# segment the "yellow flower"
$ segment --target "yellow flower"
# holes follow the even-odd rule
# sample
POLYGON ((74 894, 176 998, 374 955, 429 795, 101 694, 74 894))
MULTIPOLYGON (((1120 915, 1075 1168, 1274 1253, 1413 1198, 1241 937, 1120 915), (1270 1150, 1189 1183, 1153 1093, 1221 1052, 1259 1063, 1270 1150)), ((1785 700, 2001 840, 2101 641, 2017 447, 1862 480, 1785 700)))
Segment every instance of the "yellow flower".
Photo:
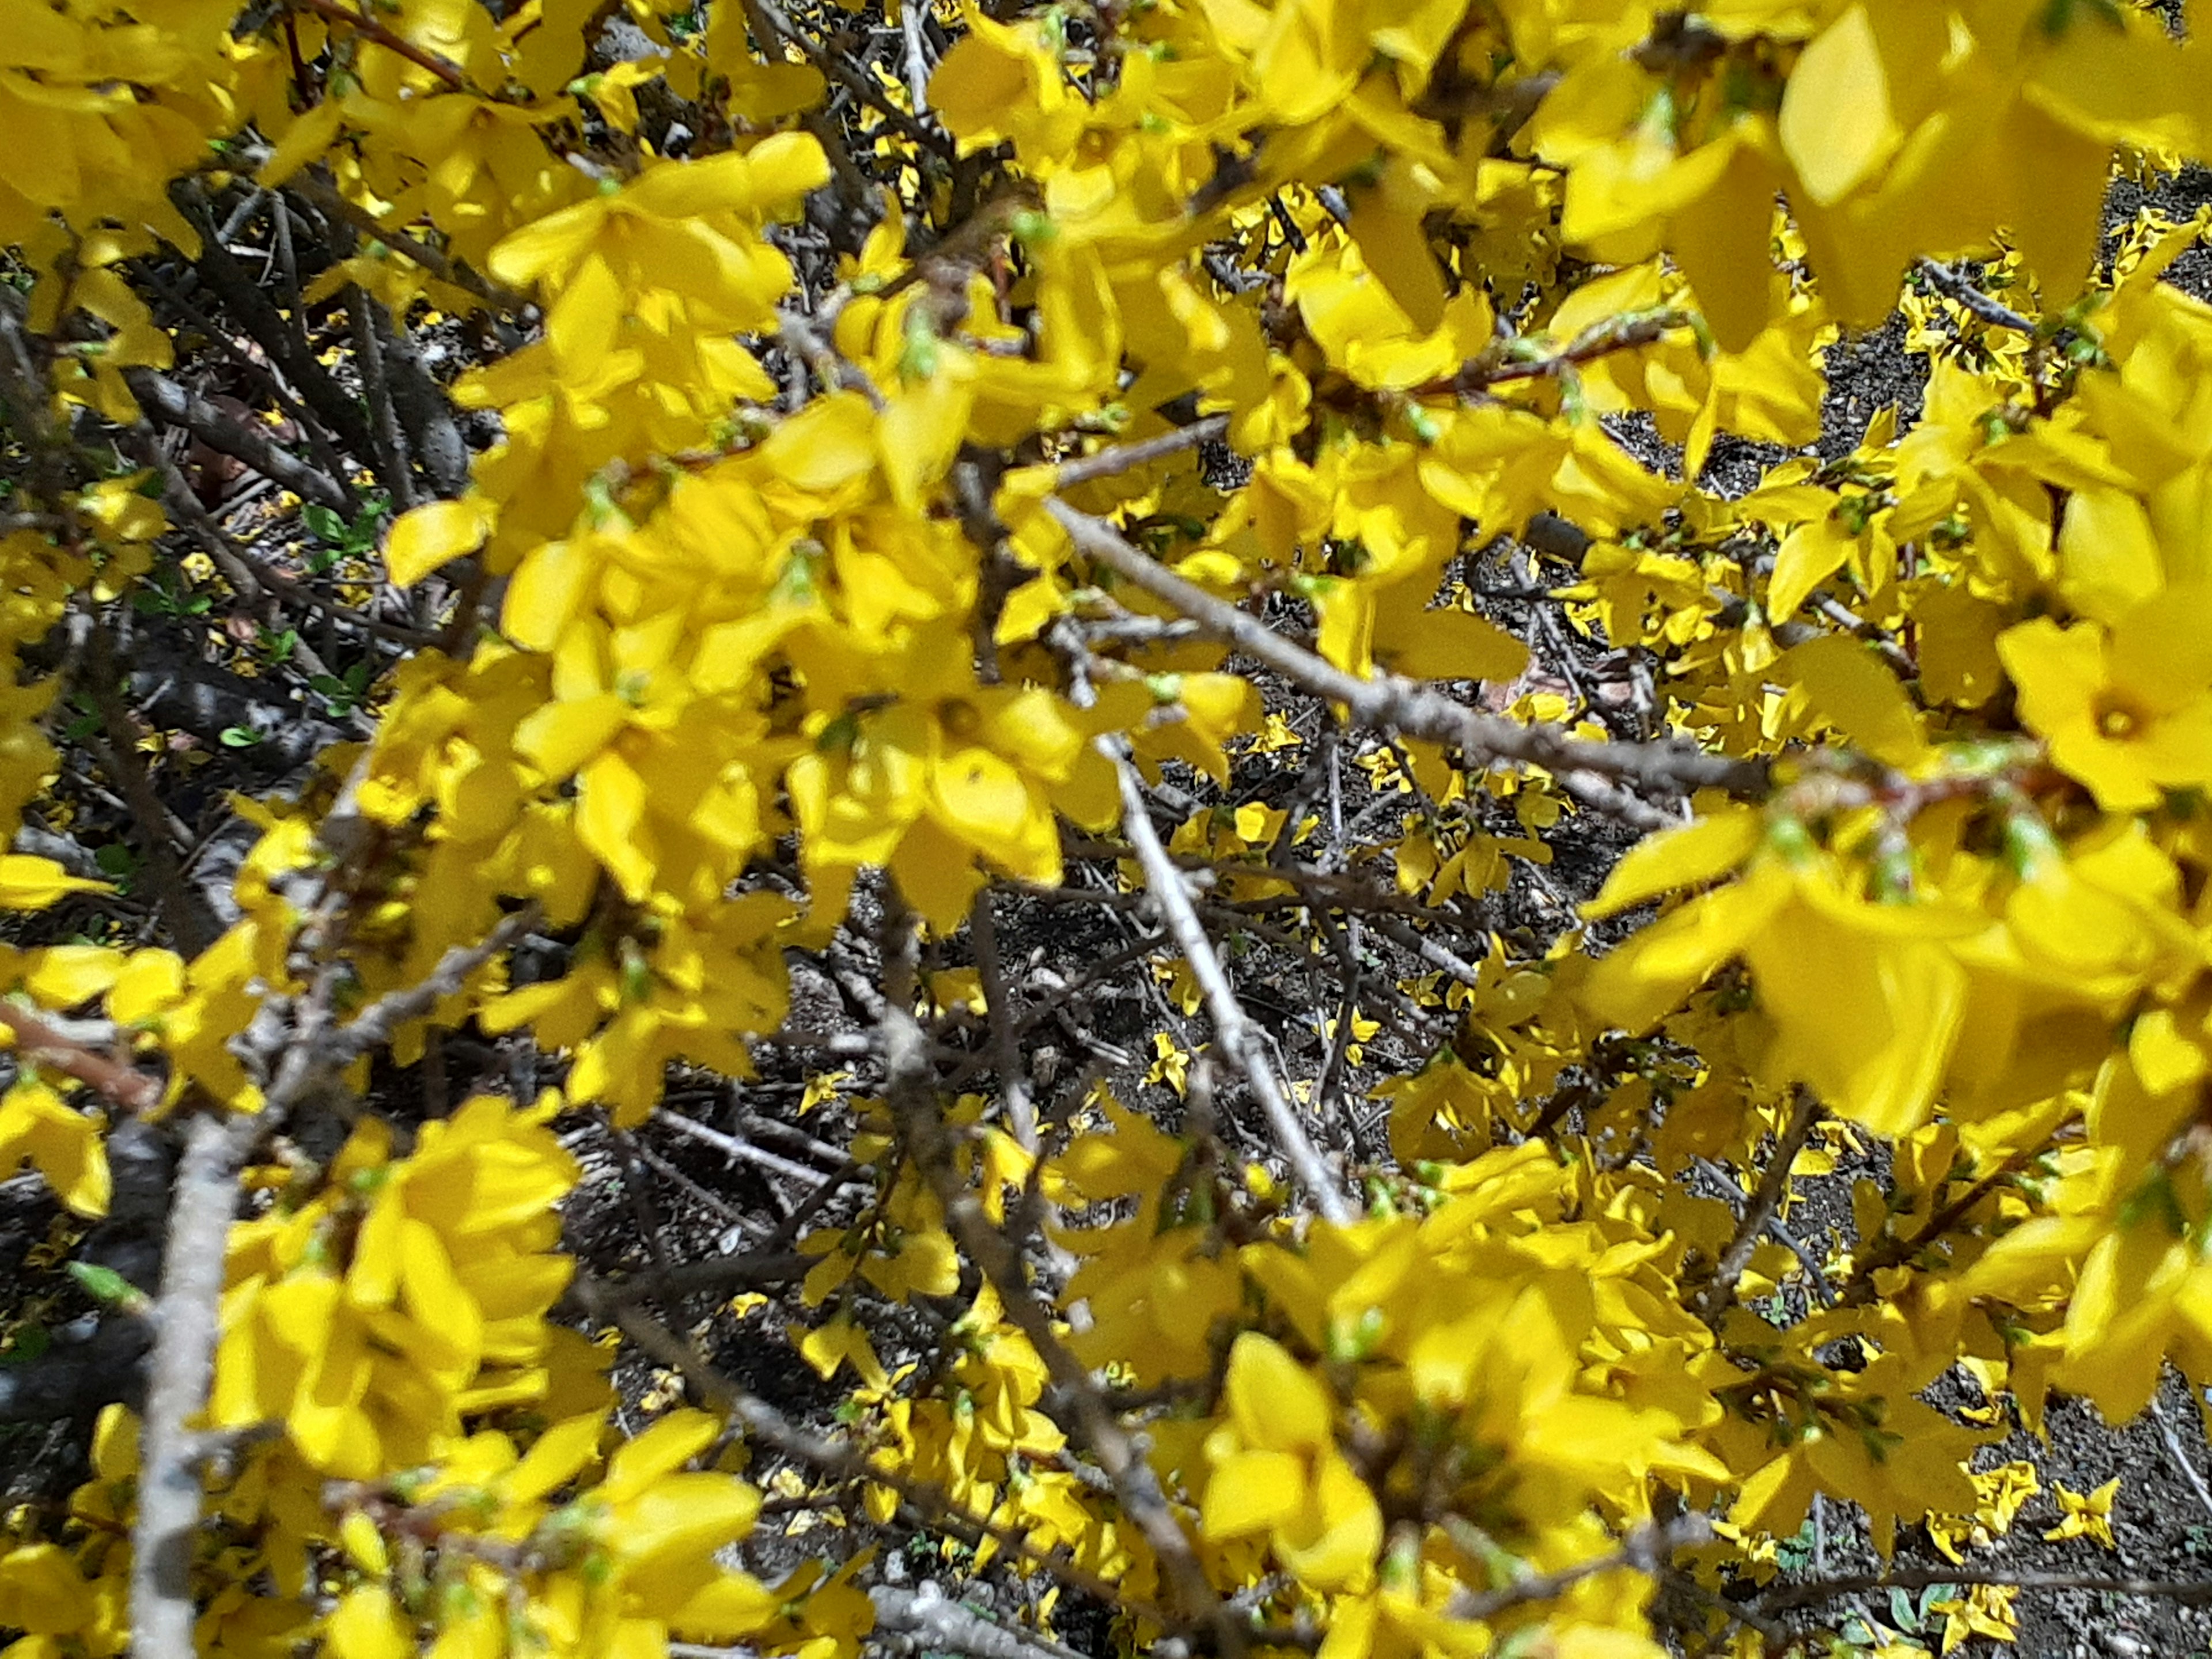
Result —
POLYGON ((2010 1603, 2017 1594, 2016 1587, 1984 1584, 1972 1586, 1962 1598, 1932 1601, 1928 1611, 1942 1613, 1944 1622, 1941 1651, 1947 1656, 1977 1634, 2005 1643, 2015 1641, 2018 1620, 2010 1603))
POLYGON ((21 1079, 0 1097, 0 1170, 13 1171, 24 1159, 33 1163, 66 1208, 82 1217, 105 1215, 110 1194, 110 1173, 100 1133, 101 1121, 70 1107, 52 1087, 34 1079, 21 1079))
POLYGON ((1239 1335, 1231 1352, 1224 1390, 1228 1419, 1209 1437, 1206 1448, 1213 1466, 1201 1503, 1200 1528, 1209 1540, 1222 1540, 1265 1533, 1279 1560, 1307 1585, 1320 1590, 1357 1589, 1371 1582, 1374 1559, 1382 1542, 1383 1522, 1374 1496, 1336 1448, 1333 1424, 1334 1408, 1326 1386, 1272 1339, 1249 1331, 1239 1335))
POLYGON ((2045 1540, 2054 1541, 2079 1537, 2089 1537, 2109 1550, 2118 1550, 2111 1522, 2111 1510, 2121 1481, 2117 1475, 2088 1494, 2077 1493, 2062 1484, 2054 1483, 2054 1492, 2062 1512, 2058 1524, 2043 1534, 2045 1540))
POLYGON ((2109 629, 2087 623, 2063 628, 2045 617, 2011 628, 1996 641, 2000 659, 2018 688, 2022 719, 2047 742, 2054 763, 2085 785, 2106 811, 2139 811, 2157 805, 2162 789, 2212 784, 2212 629, 2205 626, 2212 588, 2176 587, 2133 607, 2109 629))

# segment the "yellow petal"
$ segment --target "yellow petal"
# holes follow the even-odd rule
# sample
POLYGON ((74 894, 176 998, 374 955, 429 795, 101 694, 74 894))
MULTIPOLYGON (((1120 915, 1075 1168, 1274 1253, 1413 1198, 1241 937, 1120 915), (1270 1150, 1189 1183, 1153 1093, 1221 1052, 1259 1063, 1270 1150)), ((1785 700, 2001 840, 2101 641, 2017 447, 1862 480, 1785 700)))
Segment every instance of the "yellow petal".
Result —
POLYGON ((760 1494, 744 1481, 724 1474, 675 1474, 659 1480, 642 1493, 621 1506, 611 1540, 618 1554, 634 1569, 641 1563, 688 1556, 702 1559, 750 1533, 760 1510, 760 1494))
POLYGON ((1247 1447, 1308 1450, 1333 1443, 1333 1408, 1325 1385, 1279 1344, 1261 1334, 1248 1331, 1239 1335, 1232 1347, 1225 1378, 1224 1398, 1239 1437, 1247 1447))
POLYGON ((1293 1533, 1279 1527, 1273 1537, 1275 1550, 1285 1564, 1304 1583, 1324 1591, 1362 1588, 1370 1577, 1384 1535, 1382 1516, 1373 1493, 1339 1453, 1329 1452, 1316 1470, 1311 1513, 1293 1533))
POLYGON ((1307 1499, 1306 1463, 1300 1455, 1285 1451, 1249 1449, 1233 1453, 1217 1462, 1206 1485, 1201 1505, 1200 1528, 1208 1540, 1224 1540, 1262 1532, 1297 1514, 1307 1499))
POLYGON ((1817 206, 1829 206, 1875 173, 1895 152, 1902 136, 1892 111, 1887 74, 1871 20, 1863 4, 1853 4, 1805 48, 1790 77, 1777 122, 1783 148, 1802 182, 1808 199, 1817 206))
POLYGON ((1582 915, 1588 920, 1601 919, 1646 902, 1668 890, 1711 882, 1734 872, 1758 848, 1763 833, 1761 816, 1750 808, 1730 808, 1680 829, 1663 831, 1636 845, 1615 866, 1598 896, 1583 907, 1582 915))
POLYGON ((605 1421, 599 1413, 592 1413, 568 1419, 546 1430, 502 1480, 502 1490, 510 1501, 520 1505, 544 1498, 572 1480, 596 1457, 605 1421))
POLYGON ((326 1645, 334 1659, 413 1659, 416 1650, 412 1631, 403 1620, 389 1589, 381 1583, 363 1585, 348 1593, 330 1615, 325 1628, 326 1645))
POLYGON ((624 1504, 711 1445, 721 1431, 721 1421, 708 1412, 688 1408, 673 1411, 614 1451, 599 1494, 611 1504, 624 1504))
POLYGON ((1889 765, 1909 769, 1925 761, 1929 749, 1920 720, 1895 678, 1865 643, 1841 635, 1826 635, 1791 648, 1778 667, 1802 689, 1814 713, 1838 729, 1852 743, 1889 765))
POLYGON ((19 1079, 0 1100, 0 1172, 12 1172, 19 1162, 28 1158, 63 1203, 76 1214, 94 1218, 106 1212, 111 1189, 109 1170, 98 1121, 69 1106, 52 1088, 40 1081, 19 1079))
POLYGON ((496 511, 486 498, 472 495, 456 501, 431 502, 402 515, 392 527, 384 554, 391 580, 400 586, 412 585, 449 561, 477 549, 495 523, 496 511))
POLYGON ((26 854, 0 854, 0 908, 16 909, 39 909, 47 907, 66 894, 79 891, 112 891, 107 883, 70 876, 53 860, 26 854))
POLYGON ((1856 538, 1845 533, 1832 516, 1825 517, 1796 527, 1785 537, 1778 550, 1768 592, 1766 610, 1770 625, 1789 621, 1814 588, 1841 568, 1856 546, 1856 538))

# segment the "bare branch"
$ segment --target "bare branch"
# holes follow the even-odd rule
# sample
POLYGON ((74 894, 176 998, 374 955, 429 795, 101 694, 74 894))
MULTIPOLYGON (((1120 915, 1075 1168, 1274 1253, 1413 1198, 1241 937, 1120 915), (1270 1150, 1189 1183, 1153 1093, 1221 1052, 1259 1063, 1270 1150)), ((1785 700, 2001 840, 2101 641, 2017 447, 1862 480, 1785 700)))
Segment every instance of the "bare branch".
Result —
POLYGON ((290 179, 285 186, 325 214, 342 218, 357 232, 408 259, 441 281, 471 294, 503 312, 520 313, 532 304, 528 296, 454 261, 441 252, 404 231, 383 224, 371 214, 311 174, 306 172, 290 179))
POLYGON ((1230 423, 1226 416, 1214 416, 1150 438, 1113 446, 1060 463, 1056 470, 1056 487, 1065 489, 1133 470, 1225 436, 1230 423))
POLYGON ((1338 1225, 1349 1225, 1356 1215, 1310 1138, 1263 1052, 1194 907, 1181 873, 1163 846, 1145 808, 1141 781, 1125 749, 1102 741, 1103 750, 1117 766, 1124 805, 1124 826, 1164 924, 1200 985, 1224 1053, 1242 1072, 1265 1114, 1279 1149, 1326 1219, 1338 1225))
POLYGON ((2212 1513, 2212 1489, 2190 1457, 2163 1401, 2154 1395, 2150 1403, 2151 1413, 2169 1453, 2199 1503, 2209 1513, 2212 1513))
POLYGON ((918 1590, 888 1585, 873 1585, 868 1592, 877 1616, 872 1638, 903 1638, 920 1652, 962 1654, 975 1659, 1085 1659, 1079 1651, 1037 1633, 1012 1629, 943 1595, 933 1583, 926 1582, 918 1590))
POLYGON ((1809 1089, 1800 1086, 1796 1092, 1790 1116, 1780 1132, 1758 1186, 1741 1217, 1734 1237, 1721 1257, 1712 1276, 1692 1301, 1690 1311, 1710 1324, 1728 1304, 1761 1236, 1768 1231, 1787 1193, 1793 1164, 1823 1115, 1819 1101, 1809 1089))
POLYGON ((1558 725, 1523 724, 1467 708, 1420 683, 1390 675, 1360 679, 1276 633, 1259 620, 1170 571, 1130 542, 1107 520, 1081 512, 1055 498, 1044 504, 1081 552, 1200 623, 1206 632, 1316 695, 1340 702, 1358 724, 1454 746, 1473 764, 1517 763, 1540 767, 1555 774, 1594 773, 1651 793, 1680 795, 1711 787, 1755 799, 1768 788, 1768 769, 1761 763, 1706 755, 1682 743, 1635 744, 1586 739, 1558 725))
POLYGON ((187 957, 199 954, 220 936, 222 927, 203 895, 186 881, 179 855, 189 849, 189 838, 156 790, 144 758, 137 747, 140 734, 119 695, 112 638, 105 624, 95 620, 89 633, 86 685, 104 732, 105 742, 88 741, 125 800, 137 830, 144 870, 178 945, 187 957))
POLYGON ((125 381, 143 409, 151 416, 188 431, 212 449, 230 456, 307 501, 342 512, 350 510, 351 498, 346 489, 321 470, 280 448, 262 429, 236 419, 220 406, 153 369, 134 367, 124 370, 125 381))
POLYGON ((1068 1350, 1050 1312, 1034 1295, 1018 1252, 985 1215, 976 1195, 959 1175, 950 1126, 945 1122, 920 1028, 897 1001, 887 1001, 882 1023, 889 1097, 895 1116, 907 1133, 916 1163, 935 1188, 950 1231, 999 1292, 1007 1316, 1023 1333, 1068 1401, 1077 1433, 1111 1481, 1121 1506, 1152 1548, 1183 1620, 1212 1633, 1224 1659, 1244 1659, 1245 1631, 1214 1589, 1181 1522, 1171 1510, 1153 1470, 1082 1362, 1068 1350))
POLYGON ((1531 1574, 1502 1588, 1486 1592, 1460 1590, 1446 1606, 1447 1617, 1469 1621, 1487 1620, 1510 1607, 1553 1598, 1583 1580, 1600 1573, 1626 1569, 1656 1576, 1678 1550, 1705 1542, 1712 1536, 1711 1524, 1702 1514, 1688 1513, 1665 1522, 1652 1522, 1636 1528, 1611 1553, 1547 1573, 1531 1574))
POLYGON ((885 1487, 931 1523, 972 1545, 988 1538, 1010 1554, 1076 1588, 1163 1625, 1173 1622, 1170 1613, 1079 1566, 1060 1549, 1040 1550, 1022 1532, 974 1518, 942 1488, 913 1478, 854 1446, 821 1436, 793 1423, 772 1405, 747 1391, 702 1359, 696 1350, 621 1291, 580 1271, 569 1293, 591 1319, 618 1328, 644 1354, 684 1377, 697 1398, 726 1416, 761 1445, 805 1463, 836 1480, 885 1487))
POLYGON ((2034 337, 2039 331, 2037 322, 2005 306, 1973 284, 1963 273, 1933 258, 1922 258, 1916 263, 1934 288, 1980 320, 2034 337))
POLYGON ((226 1241, 238 1198, 237 1170, 266 1127, 264 1113, 195 1116, 179 1164, 156 1306, 159 1332, 151 1362, 142 1441, 142 1470, 132 1539, 131 1607, 133 1653, 142 1659, 191 1659, 197 1610, 189 1581, 200 1528, 203 1494, 197 1454, 198 1436, 188 1426, 205 1402, 219 1325, 215 1316, 226 1274, 226 1241))
POLYGON ((426 50, 396 34, 364 12, 337 3, 336 0, 292 0, 292 3, 332 21, 343 23, 362 37, 434 75, 452 91, 465 93, 472 90, 460 67, 442 55, 426 50))
POLYGON ((2164 1598, 2187 1606, 2212 1605, 2212 1579, 2155 1580, 2051 1571, 1988 1571, 1967 1566, 1948 1565, 1938 1568, 1894 1569, 1887 1572, 1833 1577, 1784 1586, 1756 1603, 1761 1613, 1771 1613, 1814 1604, 1838 1595, 1891 1589, 1917 1589, 1940 1585, 1961 1587, 1984 1585, 2031 1589, 2079 1589, 2121 1595, 2164 1598))
POLYGON ((428 1014, 440 1002, 460 992, 471 974, 536 927, 543 913, 534 899, 504 918, 477 945, 448 948, 428 976, 416 985, 388 994, 362 1011, 351 1023, 323 1038, 324 1062, 333 1071, 359 1056, 387 1045, 401 1027, 428 1014))
POLYGON ((1035 1112, 1011 998, 1012 988, 1005 973, 997 936, 994 890, 988 886, 978 894, 971 912, 970 933, 992 1036, 993 1065, 999 1075, 999 1087, 1011 1133, 1022 1148, 1034 1155, 1038 1145, 1035 1112))
POLYGON ((11 1001, 0 999, 0 1023, 14 1034, 21 1057, 81 1082, 134 1115, 147 1115, 160 1109, 166 1088, 161 1079, 77 1042, 37 1015, 11 1001))

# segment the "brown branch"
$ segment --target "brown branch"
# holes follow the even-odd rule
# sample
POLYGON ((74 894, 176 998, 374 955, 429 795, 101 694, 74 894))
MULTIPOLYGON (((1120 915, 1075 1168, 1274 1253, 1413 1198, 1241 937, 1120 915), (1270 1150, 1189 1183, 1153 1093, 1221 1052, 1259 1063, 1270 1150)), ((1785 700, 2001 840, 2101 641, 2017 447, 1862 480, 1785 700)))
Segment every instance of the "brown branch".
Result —
POLYGON ((1728 1304, 1759 1239, 1773 1221, 1788 1191, 1792 1166, 1823 1115, 1820 1103, 1811 1091, 1800 1085, 1795 1092, 1790 1116, 1777 1137, 1775 1146, 1758 1185, 1740 1219, 1734 1237, 1722 1256, 1711 1279, 1702 1287, 1691 1304, 1691 1312, 1710 1324, 1728 1304))
MULTIPOLYGON (((787 1251, 747 1253, 675 1264, 664 1270, 649 1269, 626 1275, 618 1287, 622 1292, 659 1297, 710 1293, 726 1295, 745 1290, 762 1289, 799 1282, 820 1261, 820 1257, 787 1251)), ((842 1182, 827 1182, 827 1190, 835 1191, 842 1182)))
POLYGON ((450 947, 427 976, 416 984, 383 996, 362 1011, 352 1022, 323 1038, 324 1063, 335 1071, 362 1054, 388 1044, 401 1027, 429 1013, 441 1001, 460 991, 471 974, 536 927, 543 915, 538 902, 532 900, 505 917, 475 945, 450 947))
POLYGON ((401 255, 442 282, 469 293, 504 312, 520 313, 532 303, 529 296, 455 262, 447 255, 406 232, 383 224, 374 216, 316 178, 304 172, 287 182, 285 187, 324 213, 343 218, 360 234, 401 255))
POLYGON ((1111 1482, 1121 1507, 1152 1549, 1183 1623, 1210 1633, 1224 1659, 1245 1659, 1247 1632, 1216 1591, 1143 1452, 1104 1397, 1090 1371, 1064 1344, 1052 1316, 1032 1291, 1018 1251, 985 1215, 976 1194, 959 1174, 952 1131, 945 1119, 921 1029, 898 1000, 887 1000, 882 1024, 888 1097, 896 1120, 906 1132, 917 1165, 937 1192, 948 1230, 999 1293, 1008 1320, 1022 1331, 1071 1407, 1075 1431, 1111 1482))
POLYGON ((995 889, 987 885, 978 895, 972 908, 970 932, 992 1039, 991 1051, 1010 1131, 1020 1147, 1034 1156, 1039 1147, 1035 1111, 1011 999, 1011 986, 1005 973, 995 921, 995 889))
POLYGON ((2018 1150, 1988 1174, 1976 1180, 1962 1193, 1932 1212, 1925 1223, 1909 1236, 1887 1240, 1870 1251, 1838 1291, 1838 1304, 1844 1306, 1862 1305, 1874 1294, 1875 1274, 1892 1267, 1905 1266, 1937 1241, 2003 1182, 2042 1156, 2045 1146, 2039 1145, 2018 1150))
POLYGON ((229 456, 303 499, 342 513, 351 509, 349 492, 321 470, 280 448, 263 430, 234 418, 216 404, 150 368, 132 367, 124 370, 125 380, 135 398, 149 416, 191 433, 210 448, 229 456))
POLYGON ((820 73, 841 84, 875 112, 892 129, 914 142, 948 157, 953 154, 952 142, 940 128, 898 106, 865 70, 825 43, 816 40, 792 21, 774 0, 743 0, 753 33, 764 51, 774 42, 794 46, 820 73))
POLYGON ((81 1082, 131 1114, 146 1116, 160 1109, 166 1090, 163 1079, 86 1047, 17 1004, 0 999, 0 1023, 14 1034, 18 1053, 27 1060, 81 1082))
POLYGON ((473 90, 460 67, 450 59, 417 46, 396 34, 372 17, 331 0, 290 0, 291 3, 330 21, 344 24, 364 39, 391 52, 436 76, 452 90, 464 93, 473 90))
POLYGON ((1486 1593, 1462 1589, 1449 1600, 1444 1610, 1447 1618, 1473 1622, 1487 1620, 1510 1607, 1533 1601, 1551 1600, 1582 1581, 1600 1573, 1626 1569, 1656 1577, 1676 1551, 1709 1541, 1713 1533, 1705 1516, 1692 1512, 1665 1522, 1649 1522, 1631 1531, 1613 1553, 1546 1573, 1534 1573, 1486 1593))
POLYGON ((580 1270, 569 1290, 569 1297, 592 1321, 616 1327, 648 1358, 684 1376, 696 1397, 742 1427, 757 1443, 841 1481, 886 1487, 925 1520, 973 1545, 986 1539, 1073 1587, 1164 1626, 1174 1622, 1168 1610, 1128 1594, 1125 1589, 1079 1566, 1058 1549, 1039 1549, 1021 1532, 974 1517, 940 1487, 875 1462, 865 1449, 804 1430, 703 1359, 696 1349, 621 1291, 580 1270))
POLYGON ((1504 341, 1468 362, 1451 374, 1417 386, 1407 395, 1414 398, 1451 392, 1467 398, 1500 384, 1560 376, 1571 369, 1614 352, 1657 343, 1668 333, 1691 325, 1688 313, 1669 308, 1650 313, 1609 319, 1584 329, 1565 345, 1553 352, 1533 353, 1525 340, 1504 341))
POLYGON ((104 622, 94 621, 89 635, 85 685, 104 731, 104 742, 88 742, 125 802, 139 835, 145 872, 179 947, 185 956, 197 956, 221 936, 222 926, 204 897, 188 883, 179 854, 189 850, 189 840, 155 787, 150 772, 137 746, 140 734, 117 690, 118 678, 112 637, 104 622))

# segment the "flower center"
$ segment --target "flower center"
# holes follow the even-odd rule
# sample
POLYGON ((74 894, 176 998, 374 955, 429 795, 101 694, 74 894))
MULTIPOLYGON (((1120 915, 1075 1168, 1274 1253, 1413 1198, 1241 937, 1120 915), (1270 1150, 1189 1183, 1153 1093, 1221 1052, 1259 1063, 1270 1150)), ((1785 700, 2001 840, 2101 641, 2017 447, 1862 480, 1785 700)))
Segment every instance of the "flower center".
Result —
POLYGON ((2124 741, 2139 734, 2144 723, 2140 712, 2131 705, 2120 700, 2100 696, 2094 706, 2094 713, 2097 729, 2102 737, 2117 741, 2124 741))
POLYGON ((947 736, 957 742, 967 742, 974 738, 981 727, 981 716, 975 706, 963 699, 948 698, 940 701, 937 707, 938 717, 947 736))

